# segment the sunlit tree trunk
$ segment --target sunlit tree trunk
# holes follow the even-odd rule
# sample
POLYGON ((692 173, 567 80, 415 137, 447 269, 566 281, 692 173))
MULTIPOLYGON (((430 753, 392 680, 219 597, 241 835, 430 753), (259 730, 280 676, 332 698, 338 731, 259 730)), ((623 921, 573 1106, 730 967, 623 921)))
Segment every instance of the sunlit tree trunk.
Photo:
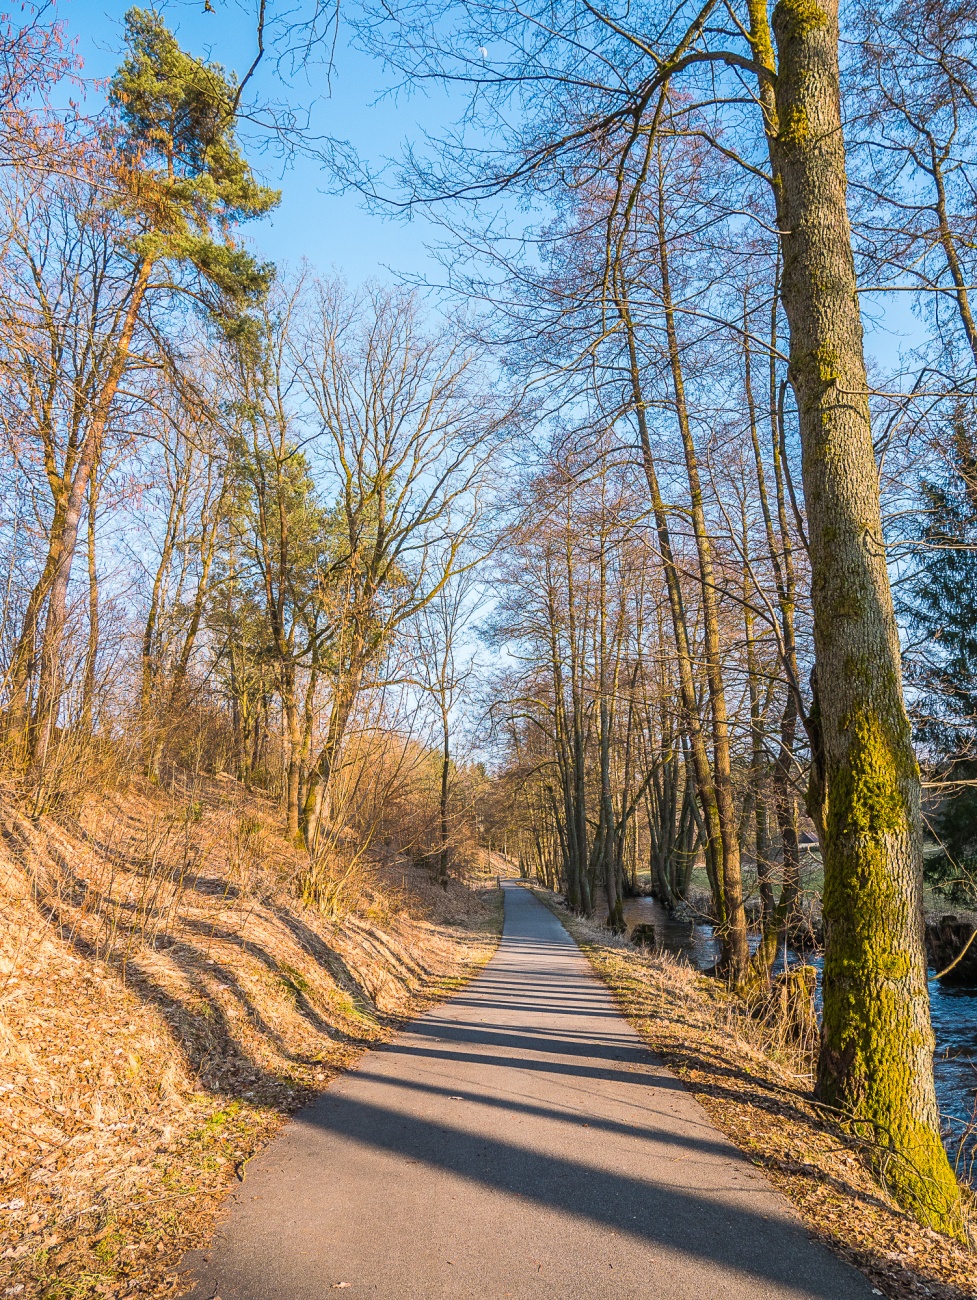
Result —
POLYGON ((150 769, 154 766, 153 749, 157 718, 154 711, 155 698, 161 666, 159 647, 159 624, 163 611, 163 600, 174 552, 185 514, 191 469, 189 452, 182 464, 176 452, 173 457, 174 474, 169 484, 169 504, 158 564, 154 576, 142 639, 140 703, 147 765, 150 769))
MULTIPOLYGON (((751 960, 751 978, 756 983, 767 985, 781 935, 795 907, 800 888, 796 797, 792 784, 798 715, 799 687, 795 632, 796 585, 791 537, 787 518, 779 440, 778 397, 776 374, 777 306, 775 294, 770 318, 770 392, 769 415, 777 508, 777 525, 772 511, 761 445, 757 406, 754 395, 749 317, 745 300, 743 321, 744 385, 756 477, 769 561, 773 573, 780 627, 780 657, 788 692, 782 713, 778 747, 772 767, 775 811, 782 852, 781 893, 775 907, 772 887, 761 879, 764 910, 761 938, 751 960)), ((758 823, 758 876, 760 872, 760 828, 758 823)), ((779 262, 775 285, 779 292, 779 262)), ((758 741, 754 733, 754 750, 758 741)))
POLYGON ((756 643, 755 616, 751 603, 753 598, 749 568, 749 532, 744 501, 743 517, 743 546, 744 554, 743 595, 744 637, 745 643, 751 743, 750 788, 744 800, 743 821, 744 843, 753 820, 757 884, 761 905, 761 924, 766 926, 774 910, 774 894, 770 874, 767 807, 764 785, 765 769, 763 705, 756 643))
POLYGON ((173 673, 169 697, 170 709, 177 707, 184 695, 191 661, 197 642, 210 590, 210 581, 222 524, 224 520, 230 479, 222 468, 210 463, 207 473, 216 472, 221 474, 221 484, 215 498, 208 493, 208 501, 201 515, 197 581, 190 615, 183 633, 182 642, 173 673))
POLYGON ((661 561, 665 578, 672 629, 675 642, 678 678, 684 723, 688 736, 697 793, 701 804, 706 833, 706 857, 718 919, 725 921, 725 892, 721 873, 723 847, 721 825, 712 770, 702 726, 693 668, 693 659, 679 573, 675 561, 666 508, 662 495, 653 451, 632 319, 620 270, 615 271, 615 293, 619 315, 626 334, 631 397, 638 430, 641 462, 649 492, 661 561))
POLYGON ((47 597, 47 609, 39 655, 38 682, 31 742, 32 758, 42 766, 56 722, 62 687, 62 654, 67 612, 67 595, 82 515, 92 473, 102 448, 103 439, 117 391, 127 364, 138 317, 148 285, 152 266, 152 260, 145 257, 136 269, 126 308, 110 362, 94 403, 71 480, 66 492, 63 516, 58 534, 52 537, 49 559, 51 576, 47 597))
POLYGON ((86 538, 86 550, 88 589, 88 625, 86 651, 83 673, 82 698, 80 720, 82 730, 87 736, 92 733, 94 725, 94 704, 100 631, 99 590, 96 543, 96 528, 99 488, 98 478, 94 474, 90 482, 86 538))
POLYGON ((443 889, 447 889, 449 880, 449 809, 451 752, 450 721, 447 708, 441 707, 441 745, 439 795, 439 834, 438 879, 443 889))
MULTIPOLYGON (((840 106, 837 0, 780 0, 772 18, 777 47, 774 117, 767 120, 783 254, 781 297, 790 328, 790 378, 797 400, 811 557, 817 696, 812 708, 813 761, 810 808, 820 826, 825 870, 823 905, 826 929, 823 1026, 816 1093, 872 1140, 875 1162, 899 1200, 930 1226, 962 1232, 959 1191, 941 1143, 932 1069, 933 1037, 929 1016, 923 933, 919 775, 902 695, 900 647, 888 578, 846 195, 846 170, 840 106)), ((755 55, 772 66, 765 16, 751 0, 755 55)))
POLYGON ((320 842, 320 830, 329 820, 329 801, 330 787, 364 676, 365 664, 360 655, 354 654, 354 668, 339 679, 333 694, 325 736, 314 764, 311 766, 299 818, 299 828, 309 852, 314 854, 320 842))
POLYGON ((734 983, 742 982, 747 972, 749 953, 742 885, 740 852, 729 743, 729 728, 723 672, 718 609, 719 597, 714 574, 711 543, 706 522, 698 462, 688 410, 671 287, 665 219, 665 176, 659 171, 657 215, 658 253, 662 298, 676 415, 683 447, 690 492, 690 511, 699 564, 704 633, 705 666, 712 722, 713 780, 722 844, 722 884, 726 911, 720 930, 725 951, 724 962, 734 983))

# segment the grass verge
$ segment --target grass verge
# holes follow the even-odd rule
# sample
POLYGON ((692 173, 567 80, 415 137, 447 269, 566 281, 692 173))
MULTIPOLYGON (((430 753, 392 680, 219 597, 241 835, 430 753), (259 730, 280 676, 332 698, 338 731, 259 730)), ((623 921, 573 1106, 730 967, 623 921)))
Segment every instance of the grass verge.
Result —
MULTIPOLYGON (((792 1202, 814 1237, 864 1272, 878 1291, 891 1300, 913 1300, 924 1295, 939 1300, 972 1300, 977 1294, 977 1253, 916 1223, 895 1204, 869 1171, 856 1144, 832 1126, 812 1101, 810 1067, 718 983, 666 954, 643 954, 601 926, 573 916, 548 891, 536 890, 541 900, 552 908, 583 949, 598 976, 607 984, 625 1017, 660 1058, 685 1083, 713 1121, 792 1202)), ((972 1217, 975 1198, 967 1193, 972 1217)))

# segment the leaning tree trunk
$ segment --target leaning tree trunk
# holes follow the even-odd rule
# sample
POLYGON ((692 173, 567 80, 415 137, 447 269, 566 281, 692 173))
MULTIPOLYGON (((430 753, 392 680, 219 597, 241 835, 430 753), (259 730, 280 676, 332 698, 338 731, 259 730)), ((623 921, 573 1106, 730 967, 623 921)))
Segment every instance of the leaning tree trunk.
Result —
POLYGON ((34 727, 31 739, 31 753, 36 765, 42 770, 56 723, 62 688, 63 645, 67 620, 67 600, 71 571, 90 478, 101 454, 103 439, 117 391, 127 365, 133 337, 153 266, 148 256, 139 263, 111 361, 96 397, 65 500, 62 528, 59 538, 52 542, 50 554, 54 556, 47 611, 41 645, 34 727))
POLYGON ((900 649, 888 578, 846 195, 846 169, 840 110, 838 0, 780 0, 772 17, 779 58, 775 89, 776 129, 770 138, 783 250, 782 300, 790 328, 790 378, 797 399, 810 544, 818 699, 813 710, 812 812, 822 832, 826 936, 823 1031, 816 1093, 872 1141, 877 1163, 898 1199, 934 1228, 962 1232, 958 1188, 940 1141, 932 1065, 934 1039, 930 1023, 922 931, 920 785, 902 693, 900 649))

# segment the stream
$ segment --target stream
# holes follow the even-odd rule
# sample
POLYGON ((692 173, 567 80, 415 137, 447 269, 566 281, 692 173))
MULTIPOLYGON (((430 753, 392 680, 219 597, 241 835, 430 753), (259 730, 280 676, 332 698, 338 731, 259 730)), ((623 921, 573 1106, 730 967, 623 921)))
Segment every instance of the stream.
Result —
MULTIPOLYGON (((944 1139, 951 1157, 972 1182, 977 1182, 977 1139, 973 1127, 977 1114, 977 987, 948 987, 931 978, 929 982, 931 1013, 936 1042, 934 1068, 937 1094, 944 1131, 944 1139)), ((720 956, 712 925, 678 921, 653 898, 625 899, 624 909, 629 934, 635 925, 652 924, 661 947, 667 951, 685 958, 700 970, 714 966, 720 956)), ((789 965, 805 962, 820 969, 821 957, 805 955, 788 948, 785 956, 789 965)), ((775 973, 784 969, 784 958, 781 954, 775 967, 775 973)))

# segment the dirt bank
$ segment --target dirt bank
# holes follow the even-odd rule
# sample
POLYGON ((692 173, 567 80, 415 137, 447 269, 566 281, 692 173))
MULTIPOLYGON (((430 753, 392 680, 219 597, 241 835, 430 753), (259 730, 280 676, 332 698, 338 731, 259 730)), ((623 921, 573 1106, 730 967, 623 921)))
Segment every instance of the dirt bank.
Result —
POLYGON ((500 927, 501 908, 493 876, 441 890, 397 859, 334 873, 329 916, 303 908, 294 894, 303 859, 286 844, 275 806, 227 778, 186 785, 175 779, 167 792, 146 785, 88 801, 78 816, 32 822, 0 795, 0 1151, 0 1294, 51 1299, 173 1295, 178 1288, 169 1271, 187 1250, 206 1238, 223 1190, 246 1175, 248 1161, 295 1110, 368 1047, 388 1037, 404 1019, 455 988, 492 954, 500 927))

